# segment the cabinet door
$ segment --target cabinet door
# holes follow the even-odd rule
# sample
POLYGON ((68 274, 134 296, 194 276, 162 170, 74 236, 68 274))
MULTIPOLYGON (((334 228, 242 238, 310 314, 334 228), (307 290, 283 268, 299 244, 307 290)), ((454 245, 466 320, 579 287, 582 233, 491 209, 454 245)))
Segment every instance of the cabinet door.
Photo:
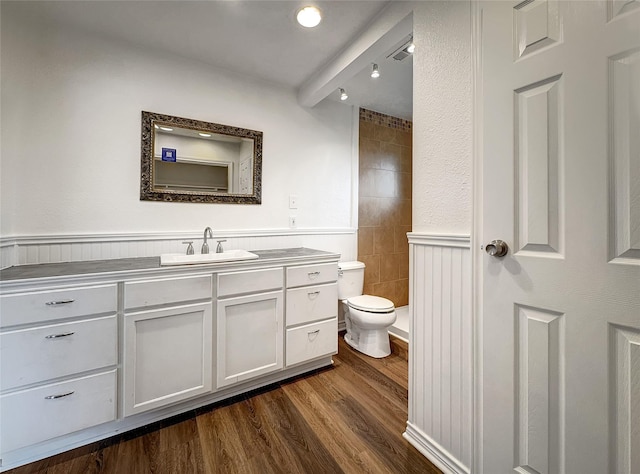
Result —
POLYGON ((125 314, 124 383, 124 415, 127 416, 174 403, 179 401, 210 392, 212 388, 212 303, 199 303, 154 310, 125 314))
POLYGON ((272 292, 220 300, 217 304, 217 384, 221 387, 283 369, 283 291, 272 292))

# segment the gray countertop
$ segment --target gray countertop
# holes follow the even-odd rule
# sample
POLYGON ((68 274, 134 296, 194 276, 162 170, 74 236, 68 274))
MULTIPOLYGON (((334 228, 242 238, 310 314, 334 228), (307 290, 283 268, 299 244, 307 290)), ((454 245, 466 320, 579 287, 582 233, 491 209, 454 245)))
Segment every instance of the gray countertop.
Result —
MULTIPOLYGON (((59 277, 66 276, 107 273, 152 270, 163 268, 160 264, 160 256, 154 257, 145 257, 73 262, 13 266, 0 271, 0 281, 11 281, 27 279, 59 277)), ((290 248, 286 249, 252 250, 255 254, 259 255, 259 259, 246 262, 261 262, 273 260, 303 258, 340 256, 335 253, 306 248, 290 248)), ((212 268, 229 265, 229 262, 214 264, 186 265, 178 267, 174 266, 170 268, 198 267, 205 268, 212 268)))

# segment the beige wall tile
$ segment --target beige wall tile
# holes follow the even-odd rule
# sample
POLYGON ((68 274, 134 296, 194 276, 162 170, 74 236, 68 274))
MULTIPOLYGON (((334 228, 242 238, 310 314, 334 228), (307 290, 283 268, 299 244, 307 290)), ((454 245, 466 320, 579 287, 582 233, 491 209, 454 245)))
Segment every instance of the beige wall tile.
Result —
POLYGON ((411 173, 412 169, 412 152, 411 148, 407 147, 402 147, 401 150, 400 171, 407 172, 411 173))
POLYGON ((359 136, 361 137, 374 139, 375 137, 375 125, 371 122, 360 120, 359 123, 359 136))
POLYGON ((396 173, 396 197, 403 199, 411 199, 412 195, 412 177, 411 173, 405 172, 396 173))
POLYGON ((409 279, 402 279, 395 282, 396 287, 395 290, 396 299, 394 302, 397 307, 408 305, 409 301, 409 279))
POLYGON ((411 219, 412 217, 411 213, 412 209, 411 200, 407 199, 408 200, 400 200, 400 213, 399 211, 400 218, 398 224, 403 225, 411 225, 412 223, 411 219))
MULTIPOLYGON (((411 231, 412 158, 411 153, 412 137, 411 132, 360 120, 360 159, 358 259, 366 264, 365 272, 364 293, 388 298, 397 306, 408 305, 409 254, 406 233, 411 231)), ((389 123, 395 123, 392 117, 389 123)))
POLYGON ((406 234, 411 231, 411 226, 403 226, 399 225, 394 227, 394 237, 395 235, 394 244, 395 242, 394 251, 396 253, 407 253, 409 248, 408 243, 408 239, 406 234))
POLYGON ((388 253, 393 253, 395 244, 394 239, 394 228, 391 226, 381 226, 375 228, 374 233, 374 254, 380 255, 388 253))
POLYGON ((396 254, 387 253, 389 254, 382 254, 380 257, 380 282, 391 281, 396 281, 399 277, 399 261, 396 254))
POLYGON ((380 169, 380 159, 381 153, 380 146, 380 142, 376 140, 361 137, 359 140, 359 169, 380 169))
POLYGON ((370 255, 366 256, 359 257, 359 261, 363 262, 365 265, 365 271, 364 286, 376 284, 380 282, 380 255, 370 255))
POLYGON ((363 197, 359 199, 358 215, 359 213, 359 226, 378 226, 380 222, 380 214, 378 202, 378 198, 363 197))
POLYGON ((380 211, 379 218, 380 216, 380 225, 386 225, 391 226, 400 225, 401 218, 400 211, 401 213, 400 205, 400 201, 395 198, 381 198, 378 200, 378 204, 380 211))
POLYGON ((393 143, 406 147, 411 147, 412 145, 412 133, 407 131, 400 130, 396 130, 395 138, 394 139, 393 143))
POLYGON ((375 170, 374 185, 374 192, 376 197, 389 198, 395 197, 396 193, 396 175, 393 171, 381 170, 375 170))
POLYGON ((398 264, 398 279, 409 279, 409 252, 403 253, 395 254, 397 258, 398 264))
POLYGON ((380 149, 379 153, 380 159, 380 168, 393 171, 401 171, 403 164, 402 148, 398 145, 387 142, 380 142, 380 149))
POLYGON ((359 197, 376 197, 375 175, 378 170, 371 168, 361 168, 359 174, 359 186, 358 191, 359 197))
POLYGON ((374 138, 382 142, 394 142, 396 134, 396 129, 391 128, 386 126, 378 125, 374 125, 374 138))
POLYGON ((358 259, 360 260, 361 256, 373 255, 373 245, 374 227, 360 227, 358 230, 358 259))

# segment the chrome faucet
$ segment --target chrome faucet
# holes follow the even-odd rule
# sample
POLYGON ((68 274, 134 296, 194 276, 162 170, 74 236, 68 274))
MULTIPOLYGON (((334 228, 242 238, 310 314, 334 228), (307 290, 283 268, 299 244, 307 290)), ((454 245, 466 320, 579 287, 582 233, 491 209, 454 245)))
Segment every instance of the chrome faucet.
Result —
POLYGON ((212 231, 211 227, 206 227, 204 231, 204 242, 201 249, 201 253, 204 254, 208 254, 209 252, 209 246, 207 242, 207 238, 213 238, 212 231))

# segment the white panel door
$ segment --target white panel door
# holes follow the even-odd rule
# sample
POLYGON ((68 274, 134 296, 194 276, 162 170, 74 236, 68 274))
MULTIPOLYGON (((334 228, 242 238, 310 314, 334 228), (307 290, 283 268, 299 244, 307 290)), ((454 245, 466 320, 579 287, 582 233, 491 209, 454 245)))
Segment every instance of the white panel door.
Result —
POLYGON ((482 2, 482 243, 498 239, 508 242, 510 252, 500 259, 482 252, 481 403, 481 469, 485 474, 520 473, 640 473, 640 10, 635 2, 530 0, 523 2, 482 2))

